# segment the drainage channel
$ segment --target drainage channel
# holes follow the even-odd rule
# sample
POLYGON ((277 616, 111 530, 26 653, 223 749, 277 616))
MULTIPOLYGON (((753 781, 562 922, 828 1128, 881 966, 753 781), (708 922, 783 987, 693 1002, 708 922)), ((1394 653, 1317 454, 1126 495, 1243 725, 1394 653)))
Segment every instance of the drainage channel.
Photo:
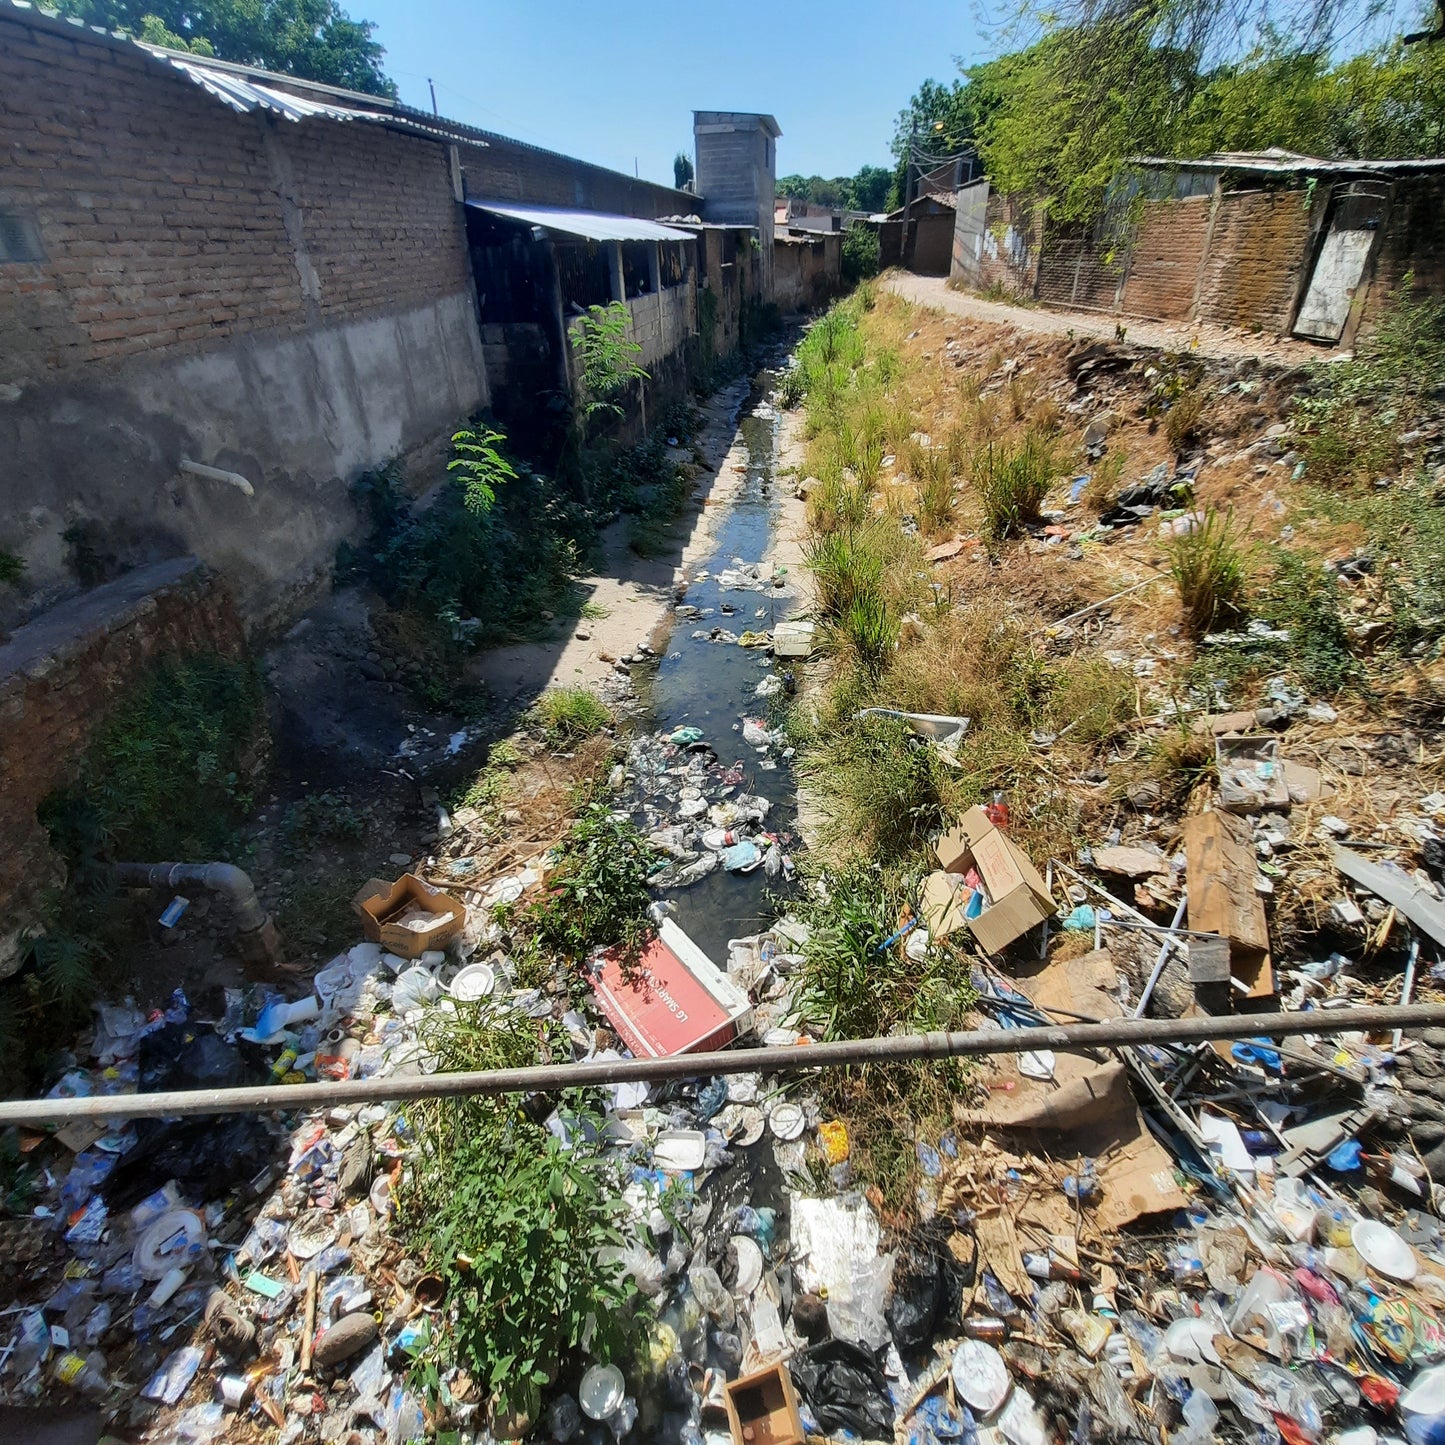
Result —
MULTIPOLYGON (((647 705, 644 725, 657 737, 694 727, 717 758, 704 779, 690 779, 709 803, 750 796, 765 798, 772 805, 758 829, 777 836, 785 854, 793 842, 796 814, 794 778, 781 741, 762 749, 745 740, 743 729, 747 719, 769 724, 770 699, 757 693, 765 677, 787 674, 786 660, 773 661, 765 648, 742 647, 728 636, 769 631, 797 606, 796 580, 784 572, 773 578, 768 563, 782 501, 775 480, 780 422, 770 398, 775 372, 764 370, 742 408, 728 465, 736 464, 740 449, 746 466, 741 486, 728 499, 717 523, 713 551, 692 574, 674 611, 671 629, 643 696, 647 705), (746 575, 761 564, 761 578, 746 575)), ((782 877, 769 877, 762 866, 746 874, 718 868, 691 885, 666 891, 679 924, 720 967, 726 965, 729 939, 763 932, 773 920, 767 897, 786 886, 782 877)), ((660 770, 642 775, 632 796, 635 822, 650 832, 678 821, 677 770, 689 760, 684 750, 657 745, 646 760, 660 770)))

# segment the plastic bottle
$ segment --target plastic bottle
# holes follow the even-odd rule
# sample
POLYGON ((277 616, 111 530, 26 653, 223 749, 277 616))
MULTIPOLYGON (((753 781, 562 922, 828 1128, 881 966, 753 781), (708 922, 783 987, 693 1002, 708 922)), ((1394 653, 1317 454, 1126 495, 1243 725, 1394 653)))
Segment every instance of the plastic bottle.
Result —
POLYGON ((991 802, 985 806, 984 812, 997 829, 1007 830, 1010 824, 1011 818, 1010 809, 1002 790, 997 790, 993 793, 991 802))
POLYGON ((96 1350, 85 1357, 73 1351, 67 1351, 58 1358, 56 1365, 56 1377, 61 1382, 85 1393, 104 1394, 109 1388, 109 1381, 106 1374, 106 1359, 96 1350))

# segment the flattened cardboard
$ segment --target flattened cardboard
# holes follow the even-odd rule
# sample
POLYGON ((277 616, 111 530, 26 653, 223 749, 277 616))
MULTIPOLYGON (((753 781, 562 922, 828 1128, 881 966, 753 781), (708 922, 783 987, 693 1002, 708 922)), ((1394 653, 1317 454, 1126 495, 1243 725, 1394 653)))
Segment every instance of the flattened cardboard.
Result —
POLYGON ((1047 885, 1025 853, 991 822, 982 808, 970 808, 957 825, 939 838, 934 849, 944 872, 931 874, 924 885, 923 909, 932 934, 942 936, 966 924, 986 953, 997 953, 1055 912, 1047 885), (969 898, 948 880, 950 874, 965 874, 971 866, 977 868, 993 901, 976 919, 962 917, 969 898))
POLYGON ((415 875, 408 873, 391 883, 373 878, 353 897, 352 906, 361 919, 363 934, 367 941, 379 943, 390 952, 404 958, 418 958, 425 951, 442 948, 463 930, 467 917, 466 906, 461 900, 434 887, 415 875), (391 920, 413 906, 437 915, 436 924, 421 930, 402 926, 391 920))
POLYGON ((1267 923, 1263 902, 1253 885, 1256 872, 1251 833, 1248 822, 1218 810, 1184 819, 1182 831, 1187 863, 1188 927, 1195 932, 1219 934, 1229 941, 1231 973, 1247 987, 1251 998, 1269 997, 1275 992, 1267 923))
POLYGON ((688 1052, 723 1048, 752 1029, 752 1013, 748 998, 673 921, 665 919, 658 934, 643 951, 635 969, 625 971, 615 951, 601 955, 593 987, 602 1010, 635 1056, 657 1058, 688 1052))

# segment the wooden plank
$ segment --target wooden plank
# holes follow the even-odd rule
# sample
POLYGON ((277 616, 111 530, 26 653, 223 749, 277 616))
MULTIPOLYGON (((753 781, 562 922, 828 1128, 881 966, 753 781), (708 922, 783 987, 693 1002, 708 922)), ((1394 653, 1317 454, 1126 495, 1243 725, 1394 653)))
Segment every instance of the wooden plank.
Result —
POLYGON ((1187 867, 1188 923, 1191 930, 1219 934, 1229 940, 1231 973, 1247 986, 1250 997, 1268 997, 1274 992, 1267 923, 1262 899, 1254 887, 1255 865, 1248 822, 1217 810, 1184 820, 1183 831, 1187 867))

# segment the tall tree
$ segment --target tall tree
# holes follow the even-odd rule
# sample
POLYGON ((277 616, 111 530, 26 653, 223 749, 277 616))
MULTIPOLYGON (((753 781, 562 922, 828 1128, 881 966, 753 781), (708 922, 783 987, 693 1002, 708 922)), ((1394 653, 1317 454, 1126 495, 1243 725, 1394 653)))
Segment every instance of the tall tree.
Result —
POLYGON ((366 93, 394 97, 397 89, 382 68, 384 48, 373 39, 374 24, 353 20, 335 0, 55 0, 60 12, 109 29, 123 31, 149 41, 366 93))

